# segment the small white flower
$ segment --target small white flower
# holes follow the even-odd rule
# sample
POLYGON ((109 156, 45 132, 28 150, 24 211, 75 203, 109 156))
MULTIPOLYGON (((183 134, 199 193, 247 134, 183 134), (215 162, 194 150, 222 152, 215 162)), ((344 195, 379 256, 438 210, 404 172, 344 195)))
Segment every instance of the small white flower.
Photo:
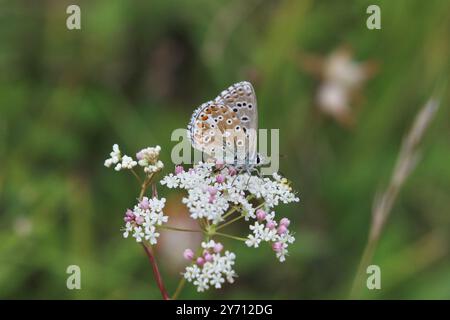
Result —
POLYGON ((245 242, 245 244, 249 247, 255 247, 255 248, 259 247, 259 245, 261 241, 262 240, 256 237, 252 234, 250 234, 249 236, 248 234, 248 238, 245 242))
POLYGON ((146 235, 145 234, 142 230, 142 227, 135 227, 133 231, 134 231, 133 236, 136 240, 138 242, 142 242, 142 238, 146 235))
POLYGON ((124 155, 122 158, 122 163, 121 167, 127 169, 131 169, 137 165, 137 162, 133 160, 134 159, 128 156, 124 155))
POLYGON ((105 166, 109 168, 110 167, 114 164, 116 164, 121 161, 121 152, 118 145, 114 143, 112 152, 110 154, 110 158, 106 159, 104 163, 105 166))

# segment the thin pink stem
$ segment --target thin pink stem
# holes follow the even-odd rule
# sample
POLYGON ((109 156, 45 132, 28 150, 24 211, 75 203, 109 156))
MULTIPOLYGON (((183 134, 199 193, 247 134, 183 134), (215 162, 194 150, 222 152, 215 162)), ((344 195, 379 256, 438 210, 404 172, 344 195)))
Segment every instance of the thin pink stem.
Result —
POLYGON ((152 252, 151 248, 144 244, 143 245, 144 249, 148 257, 153 269, 154 276, 156 280, 159 289, 164 300, 170 300, 170 298, 164 286, 163 280, 158 267, 154 256, 152 252))

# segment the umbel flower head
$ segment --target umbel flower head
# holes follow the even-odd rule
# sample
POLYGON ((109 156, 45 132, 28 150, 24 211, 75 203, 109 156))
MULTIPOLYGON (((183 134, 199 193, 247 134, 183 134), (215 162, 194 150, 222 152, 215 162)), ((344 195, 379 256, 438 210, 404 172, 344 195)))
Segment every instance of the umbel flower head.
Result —
POLYGON ((239 241, 249 247, 258 248, 263 242, 268 243, 279 261, 284 262, 288 253, 288 248, 295 240, 293 233, 289 229, 290 219, 277 217, 276 210, 277 205, 300 201, 287 179, 276 173, 267 177, 262 177, 254 173, 245 172, 223 162, 201 162, 186 170, 181 166, 176 166, 174 173, 170 173, 161 179, 160 184, 170 189, 181 189, 185 194, 181 201, 189 210, 189 216, 197 222, 199 228, 194 230, 168 226, 168 216, 164 215, 165 198, 158 198, 154 180, 155 174, 163 169, 163 164, 159 159, 161 148, 157 146, 143 149, 136 154, 137 160, 122 154, 118 146, 114 145, 110 157, 105 162, 105 166, 110 167, 115 164, 115 170, 130 170, 142 186, 141 195, 133 208, 125 211, 123 235, 126 239, 131 235, 137 242, 155 245, 163 229, 171 231, 199 232, 204 235, 204 240, 198 249, 186 248, 182 256, 190 262, 183 272, 182 277, 196 286, 199 292, 212 288, 220 289, 225 283, 233 283, 237 275, 234 269, 236 255, 232 252, 224 249, 224 245, 215 239, 220 237, 239 241), (226 227, 237 222, 248 224, 248 235, 238 236, 226 233, 226 227), (145 196, 146 188, 152 184, 153 196, 149 197, 145 196), (133 170, 137 166, 142 167, 144 178, 133 170))
POLYGON ((150 147, 143 149, 136 154, 136 158, 138 159, 138 164, 142 167, 144 167, 144 172, 149 173, 153 173, 161 170, 164 166, 162 162, 163 161, 158 160, 160 151, 161 151, 161 147, 159 146, 155 146, 157 147, 150 147))
POLYGON ((187 191, 187 195, 182 201, 188 208, 192 218, 198 220, 206 219, 210 225, 210 230, 219 228, 226 223, 225 220, 233 214, 238 218, 255 221, 249 228, 251 232, 247 236, 245 242, 247 246, 257 248, 261 242, 269 242, 275 252, 278 259, 283 263, 288 252, 288 246, 294 242, 295 238, 288 229, 290 222, 285 218, 278 222, 273 208, 282 203, 298 202, 299 198, 294 194, 286 179, 275 173, 272 177, 261 177, 247 173, 238 173, 234 167, 225 167, 221 164, 205 163, 200 162, 188 171, 181 170, 179 166, 175 168, 175 174, 169 174, 161 180, 161 184, 165 185, 169 188, 180 188, 187 191))

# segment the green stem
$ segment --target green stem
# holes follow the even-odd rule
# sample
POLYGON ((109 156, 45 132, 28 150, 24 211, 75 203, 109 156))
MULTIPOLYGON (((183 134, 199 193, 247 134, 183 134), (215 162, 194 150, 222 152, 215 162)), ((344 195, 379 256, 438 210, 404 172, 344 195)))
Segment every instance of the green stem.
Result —
POLYGON ((225 219, 235 212, 236 211, 240 209, 240 206, 235 206, 223 216, 223 219, 225 219))
POLYGON ((234 236, 222 233, 216 232, 215 235, 217 235, 229 238, 240 241, 246 241, 247 239, 245 238, 234 236))
POLYGON ((150 184, 154 175, 155 174, 152 174, 148 176, 147 177, 144 181, 141 186, 141 191, 139 196, 139 200, 142 200, 143 196, 144 196, 145 192, 150 184))
POLYGON ((132 173, 136 178, 139 183, 142 184, 142 180, 133 168, 131 170, 132 173))
POLYGON ((265 205, 265 202, 262 203, 255 208, 255 211, 261 208, 265 205))
POLYGON ((198 230, 188 229, 174 227, 162 225, 160 226, 159 227, 159 228, 164 229, 176 231, 187 232, 203 232, 202 230, 198 230))
POLYGON ((186 282, 186 280, 183 275, 179 282, 175 292, 172 296, 172 300, 176 300, 180 294, 182 290, 183 289, 186 282))
POLYGON ((228 221, 220 225, 215 229, 218 230, 219 230, 226 226, 231 224, 243 218, 244 216, 245 215, 241 215, 237 217, 235 217, 235 218, 228 221))

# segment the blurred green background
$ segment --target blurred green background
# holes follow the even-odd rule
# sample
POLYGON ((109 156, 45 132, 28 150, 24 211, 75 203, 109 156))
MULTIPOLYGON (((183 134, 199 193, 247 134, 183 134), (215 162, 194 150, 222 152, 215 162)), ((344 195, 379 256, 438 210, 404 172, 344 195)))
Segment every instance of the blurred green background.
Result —
MULTIPOLYGON (((258 97, 260 128, 280 128, 281 172, 289 178, 302 199, 299 204, 280 206, 279 214, 290 217, 297 239, 286 262, 280 265, 269 248, 251 249, 232 241, 223 243, 237 254, 236 272, 240 275, 235 284, 197 295, 194 287, 188 284, 180 297, 192 299, 236 298, 277 299, 347 298, 367 237, 374 194, 387 185, 402 141, 416 114, 449 70, 450 40, 450 1, 381 1, 217 1, 203 0, 181 1, 18 1, 0 1, 0 298, 63 299, 160 299, 144 250, 121 234, 123 211, 134 204, 139 188, 130 174, 106 169, 103 164, 115 142, 131 156, 142 147, 161 145, 166 174, 170 171, 171 130, 186 126, 194 108, 236 81, 252 80, 258 97), (356 125, 351 130, 320 114, 314 104, 318 80, 300 69, 292 58, 298 51, 326 55, 344 43, 353 47, 357 61, 376 60, 381 68, 365 87, 356 125), (82 290, 66 289, 66 267, 74 263, 82 267, 82 290), (376 3, 381 7, 382 30, 366 29, 367 5, 376 3), (82 30, 66 30, 67 5, 80 4, 82 30)), ((450 200, 449 98, 446 94, 422 144, 422 158, 401 191, 375 254, 374 263, 382 268, 382 290, 363 291, 361 297, 371 299, 450 298, 450 200)), ((174 267, 160 254, 159 260, 168 289, 173 293, 183 266, 174 267)), ((177 195, 161 188, 159 192, 175 202, 177 195)), ((171 253, 170 245, 159 249, 171 253)), ((236 234, 245 232, 245 228, 233 230, 236 234)), ((184 209, 173 204, 175 213, 184 209)))

